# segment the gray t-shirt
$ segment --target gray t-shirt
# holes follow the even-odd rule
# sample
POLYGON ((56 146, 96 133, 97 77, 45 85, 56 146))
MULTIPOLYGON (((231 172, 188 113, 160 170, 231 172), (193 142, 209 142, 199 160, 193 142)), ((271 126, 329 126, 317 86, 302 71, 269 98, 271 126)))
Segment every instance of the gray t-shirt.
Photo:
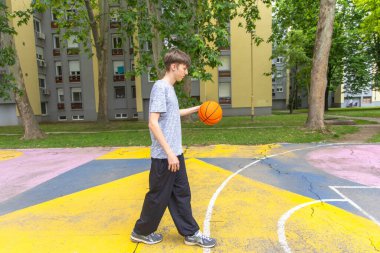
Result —
MULTIPOLYGON (((182 146, 181 124, 179 106, 178 101, 173 85, 170 84, 163 80, 158 80, 154 85, 151 91, 150 97, 149 112, 159 112, 160 116, 158 122, 159 125, 167 142, 172 150, 177 156, 183 153, 182 146)), ((154 158, 166 159, 167 155, 164 150, 156 139, 150 130, 151 141, 152 139, 151 152, 151 157, 154 158)))

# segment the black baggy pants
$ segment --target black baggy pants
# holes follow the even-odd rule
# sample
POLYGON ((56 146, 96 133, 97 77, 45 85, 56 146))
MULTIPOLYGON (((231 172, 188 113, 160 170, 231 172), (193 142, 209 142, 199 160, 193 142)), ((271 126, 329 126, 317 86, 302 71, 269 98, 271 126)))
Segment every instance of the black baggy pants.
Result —
POLYGON ((149 192, 146 194, 141 214, 134 227, 134 232, 141 235, 148 235, 151 233, 156 231, 166 209, 168 207, 173 220, 178 231, 183 236, 187 236, 192 235, 200 229, 192 214, 191 203, 191 195, 190 188, 186 171, 185 163, 183 153, 178 157, 180 164, 180 169, 176 172, 172 172, 168 170, 168 160, 152 158, 151 161, 151 167, 149 177, 149 192))

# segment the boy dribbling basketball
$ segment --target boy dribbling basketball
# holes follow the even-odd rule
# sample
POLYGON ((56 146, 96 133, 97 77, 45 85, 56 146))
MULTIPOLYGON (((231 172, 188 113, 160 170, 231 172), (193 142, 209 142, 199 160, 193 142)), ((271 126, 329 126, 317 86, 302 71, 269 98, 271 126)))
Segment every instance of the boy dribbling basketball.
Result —
POLYGON ((200 231, 199 227, 192 214, 191 203, 191 194, 185 164, 182 147, 182 140, 180 116, 185 116, 199 111, 199 106, 189 108, 180 110, 177 97, 174 90, 175 83, 181 81, 188 73, 188 69, 190 65, 190 57, 185 53, 177 49, 172 49, 164 56, 164 62, 166 70, 165 76, 154 84, 151 92, 149 108, 149 126, 152 143, 151 148, 151 167, 149 177, 149 190, 146 195, 140 217, 137 221, 131 235, 132 241, 153 244, 161 242, 163 238, 161 234, 155 233, 166 209, 168 207, 178 232, 183 236, 185 244, 190 245, 196 245, 209 248, 215 246, 216 240, 203 235, 200 231))

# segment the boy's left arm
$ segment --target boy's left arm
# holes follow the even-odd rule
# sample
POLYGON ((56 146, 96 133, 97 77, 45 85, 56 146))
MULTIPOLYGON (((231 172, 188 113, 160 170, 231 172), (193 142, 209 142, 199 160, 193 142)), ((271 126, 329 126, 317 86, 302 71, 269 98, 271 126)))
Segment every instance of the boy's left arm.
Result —
POLYGON ((194 106, 196 107, 192 107, 184 109, 180 109, 180 116, 185 116, 198 112, 198 111, 200 107, 201 106, 194 106))

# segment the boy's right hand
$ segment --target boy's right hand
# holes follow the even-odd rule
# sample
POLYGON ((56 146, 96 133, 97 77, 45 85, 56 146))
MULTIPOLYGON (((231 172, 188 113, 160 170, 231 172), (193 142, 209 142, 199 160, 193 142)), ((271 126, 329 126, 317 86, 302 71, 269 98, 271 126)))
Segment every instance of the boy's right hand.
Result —
POLYGON ((172 171, 170 172, 175 172, 179 170, 180 169, 178 157, 173 153, 172 152, 168 154, 168 170, 172 171))

